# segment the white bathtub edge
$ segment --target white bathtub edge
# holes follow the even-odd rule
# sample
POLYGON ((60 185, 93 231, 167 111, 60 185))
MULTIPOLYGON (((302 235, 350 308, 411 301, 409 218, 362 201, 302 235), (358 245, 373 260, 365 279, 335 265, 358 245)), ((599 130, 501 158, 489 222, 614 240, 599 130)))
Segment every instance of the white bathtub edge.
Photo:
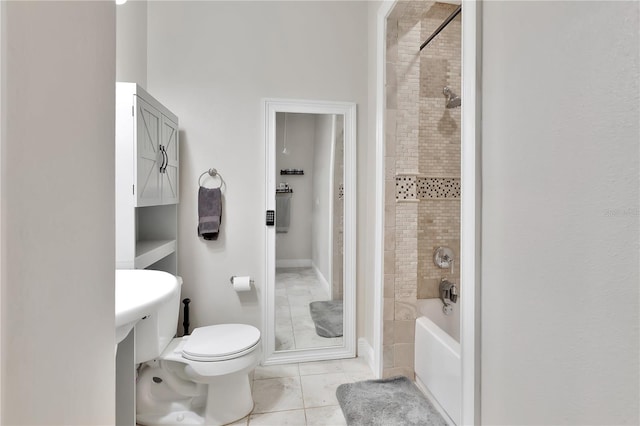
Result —
POLYGON ((444 409, 420 379, 420 378, 416 376, 415 383, 418 388, 429 401, 433 405, 449 426, 457 426, 455 423, 444 409))
POLYGON ((430 399, 437 402, 438 406, 442 408, 454 425, 459 424, 461 405, 461 367, 460 344, 429 318, 423 316, 416 319, 415 336, 415 362, 414 369, 416 377, 416 382, 420 382, 431 397, 430 399))
POLYGON ((441 343, 454 355, 460 359, 460 343, 448 334, 433 321, 429 318, 425 316, 421 316, 416 319, 416 323, 417 322, 423 323, 424 326, 430 330, 431 330, 435 338, 441 343))

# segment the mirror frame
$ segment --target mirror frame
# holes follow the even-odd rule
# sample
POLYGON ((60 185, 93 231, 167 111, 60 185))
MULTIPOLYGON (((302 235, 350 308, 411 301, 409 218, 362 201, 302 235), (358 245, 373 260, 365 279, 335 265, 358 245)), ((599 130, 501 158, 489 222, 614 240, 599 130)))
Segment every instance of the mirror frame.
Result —
POLYGON ((344 220, 343 312, 343 345, 304 349, 298 349, 275 351, 275 301, 276 237, 275 226, 265 226, 266 241, 265 254, 265 287, 263 297, 263 365, 279 364, 332 359, 351 358, 356 356, 356 178, 357 174, 356 149, 356 104, 349 102, 339 102, 289 99, 264 99, 265 157, 266 162, 265 197, 265 210, 275 210, 276 171, 276 113, 336 114, 344 116, 344 220))

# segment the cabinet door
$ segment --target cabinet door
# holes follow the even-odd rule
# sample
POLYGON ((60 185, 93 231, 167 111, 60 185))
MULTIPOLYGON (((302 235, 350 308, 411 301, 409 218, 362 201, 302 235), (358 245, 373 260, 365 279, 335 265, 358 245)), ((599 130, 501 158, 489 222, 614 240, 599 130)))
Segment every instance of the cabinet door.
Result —
POLYGON ((160 175, 161 182, 162 204, 174 204, 179 202, 179 148, 178 125, 163 115, 162 118, 162 127, 161 144, 166 154, 166 163, 162 173, 160 175))
POLYGON ((160 185, 161 185, 159 169, 162 164, 162 155, 159 150, 161 134, 161 122, 162 120, 160 112, 141 98, 137 96, 137 112, 136 116, 137 138, 137 160, 136 164, 137 182, 137 206, 147 206, 160 204, 161 200, 161 194, 160 185))

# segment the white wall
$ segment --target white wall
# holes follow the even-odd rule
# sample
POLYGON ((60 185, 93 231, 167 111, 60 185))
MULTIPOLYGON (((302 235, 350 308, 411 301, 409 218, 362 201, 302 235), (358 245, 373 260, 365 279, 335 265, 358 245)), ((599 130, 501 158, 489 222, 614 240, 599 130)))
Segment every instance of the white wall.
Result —
POLYGON ((639 2, 484 2, 483 22, 483 104, 482 355, 482 424, 639 424, 639 417, 639 211, 639 117, 640 33, 639 2))
POLYGON ((129 0, 125 4, 119 5, 116 9, 116 81, 129 82, 134 82, 145 88, 147 84, 147 0, 129 0))
MULTIPOLYGON (((372 228, 367 228, 366 190, 368 186, 367 81, 367 2, 259 2, 151 2, 148 6, 148 87, 151 93, 177 113, 181 121, 181 158, 180 251, 179 268, 184 280, 183 293, 192 299, 193 326, 233 321, 260 324, 260 290, 264 284, 264 182, 265 168, 262 99, 266 97, 352 101, 358 104, 358 194, 359 221, 358 226, 358 291, 366 285, 364 269, 366 241, 372 234, 372 228), (198 175, 211 167, 217 168, 228 182, 224 200, 222 231, 217 242, 203 242, 196 237, 196 196, 198 175), (232 291, 228 279, 233 274, 254 276, 258 293, 239 295, 232 291)), ((358 311, 358 335, 362 334, 364 308, 358 311)))
MULTIPOLYGON (((378 59, 377 33, 378 11, 385 4, 381 1, 367 1, 367 42, 368 96, 367 121, 370 147, 365 160, 368 165, 368 174, 360 177, 366 180, 365 192, 361 196, 366 197, 364 204, 367 214, 365 218, 365 230, 371 230, 367 240, 359 248, 366 250, 363 271, 358 271, 359 275, 364 272, 366 285, 359 288, 358 297, 358 306, 362 307, 362 316, 365 320, 358 326, 359 334, 364 336, 375 353, 370 355, 380 358, 382 357, 382 329, 382 318, 376 318, 376 307, 382 304, 383 295, 382 290, 384 277, 379 277, 380 282, 376 282, 375 273, 382 270, 382 256, 376 257, 375 246, 376 242, 374 233, 376 222, 377 196, 381 197, 381 202, 384 201, 384 194, 376 194, 376 186, 378 182, 384 182, 384 178, 376 173, 377 162, 376 157, 377 123, 377 102, 383 102, 377 98, 377 81, 378 77, 377 63, 378 59), (375 349, 376 344, 381 347, 375 349)), ((370 360, 375 374, 382 373, 381 359, 370 360)))
POLYGON ((312 257, 314 266, 328 284, 332 282, 332 275, 329 269, 329 241, 333 231, 329 228, 330 217, 333 213, 331 207, 331 155, 331 151, 334 144, 333 123, 335 119, 333 115, 325 114, 316 116, 315 125, 313 155, 313 174, 312 226, 313 230, 312 257))
POLYGON ((2 424, 13 425, 55 424, 66 425, 113 424, 115 415, 114 390, 114 95, 115 69, 115 5, 111 2, 2 2, 3 24, 2 66, 5 83, 2 92, 2 260, 2 328, 1 332, 2 424))
POLYGON ((290 201, 290 225, 287 233, 276 233, 276 260, 298 260, 311 261, 313 236, 312 229, 313 175, 314 161, 313 157, 316 116, 312 114, 299 114, 287 113, 286 128, 287 154, 282 154, 284 139, 284 113, 278 113, 276 119, 276 167, 277 171, 276 184, 287 182, 294 191, 290 201), (304 169, 305 175, 279 175, 279 169, 304 169))
POLYGON ((6 269, 4 266, 5 260, 6 246, 4 238, 3 226, 5 214, 5 206, 2 201, 4 196, 2 181, 4 166, 4 142, 6 139, 6 95, 6 71, 5 67, 6 63, 5 57, 6 47, 6 37, 5 4, 0 3, 0 424, 2 423, 3 413, 2 409, 4 392, 3 369, 4 364, 2 346, 2 329, 3 319, 2 300, 6 279, 6 269))

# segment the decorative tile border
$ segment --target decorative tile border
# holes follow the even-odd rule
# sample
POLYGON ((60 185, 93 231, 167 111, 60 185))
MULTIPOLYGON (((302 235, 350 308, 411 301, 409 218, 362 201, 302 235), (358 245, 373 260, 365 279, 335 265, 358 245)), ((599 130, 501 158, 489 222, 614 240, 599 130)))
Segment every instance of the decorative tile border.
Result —
POLYGON ((460 179, 456 178, 434 178, 418 177, 418 199, 460 199, 461 188, 460 179))
POLYGON ((417 193, 416 188, 417 176, 397 175, 395 179, 396 181, 396 200, 401 201, 417 200, 417 193))
POLYGON ((407 175, 398 175, 395 177, 396 185, 396 201, 422 200, 439 199, 459 199, 461 192, 461 183, 459 178, 444 178, 422 177, 407 175))

